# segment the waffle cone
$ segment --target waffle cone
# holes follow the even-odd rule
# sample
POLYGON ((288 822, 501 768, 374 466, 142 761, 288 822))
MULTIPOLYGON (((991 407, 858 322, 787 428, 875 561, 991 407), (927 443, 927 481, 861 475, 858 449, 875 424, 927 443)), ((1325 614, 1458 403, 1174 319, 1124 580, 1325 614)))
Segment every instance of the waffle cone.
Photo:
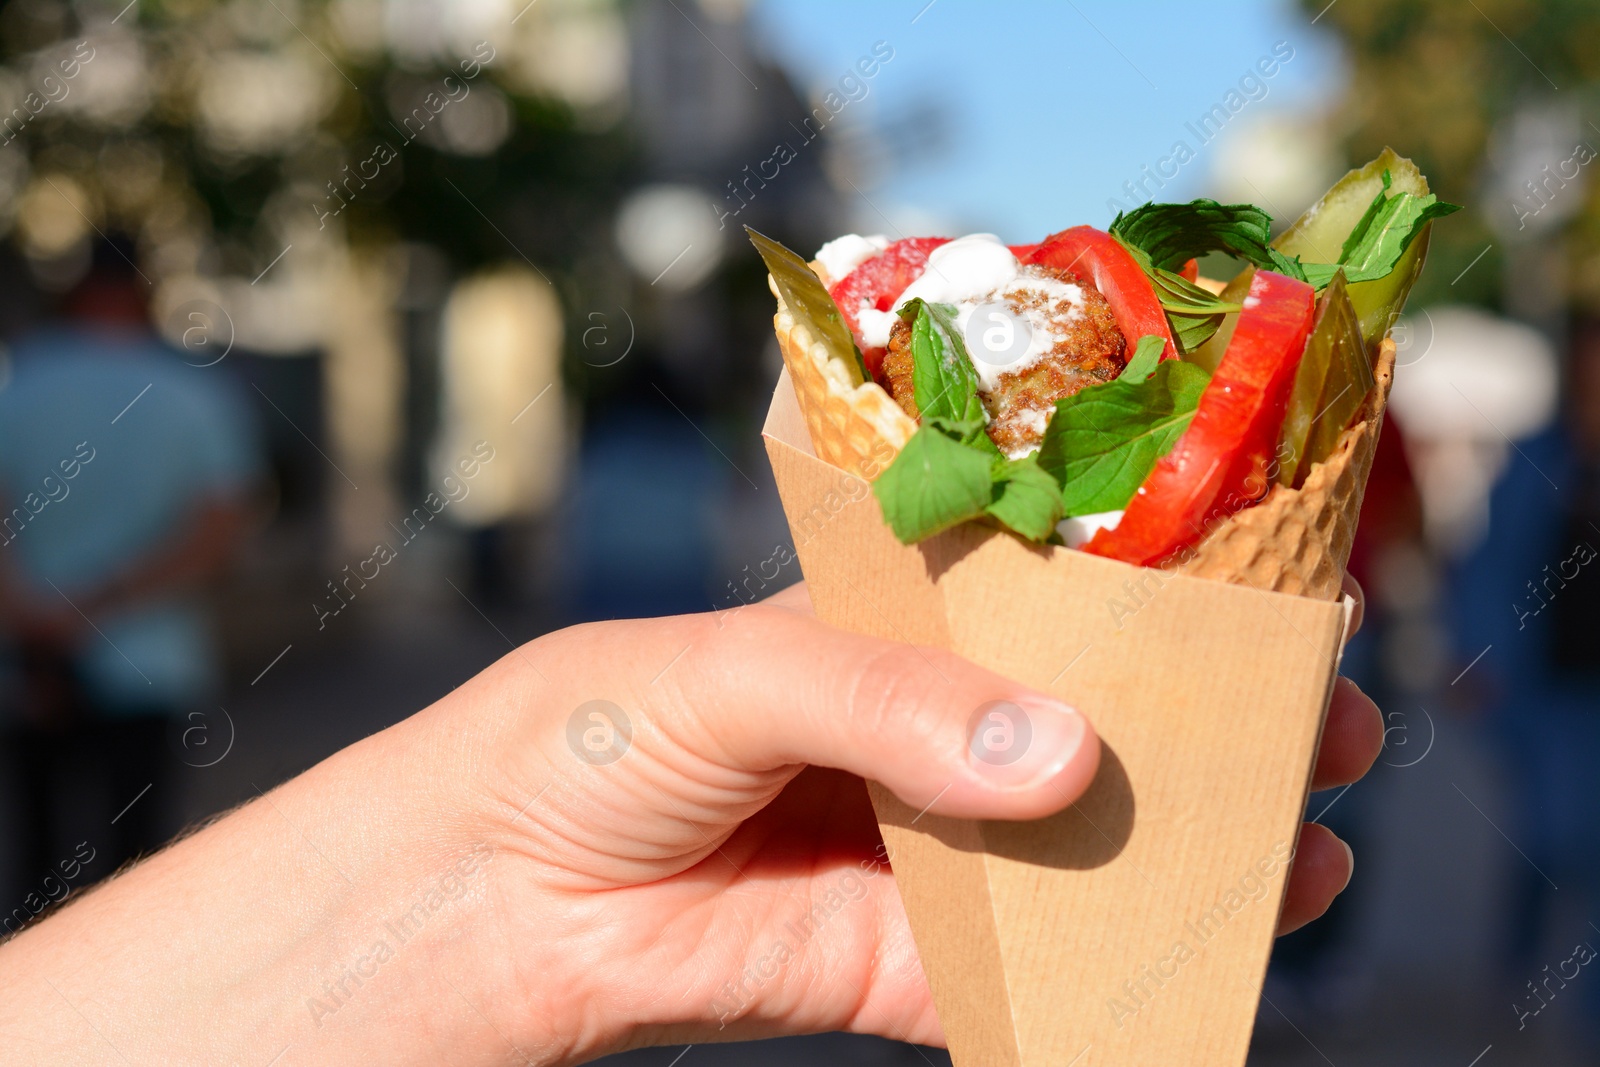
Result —
MULTIPOLYGON (((1275 486, 1263 502, 1222 519, 1175 569, 1187 575, 1251 586, 1259 590, 1331 600, 1339 598, 1393 375, 1396 346, 1387 337, 1382 343, 1375 368, 1375 385, 1364 402, 1361 418, 1343 433, 1331 457, 1313 466, 1301 489, 1275 486)), ((882 471, 918 426, 875 381, 852 385, 844 368, 791 316, 779 295, 774 329, 816 454, 823 461, 869 481, 882 471)))
POLYGON ((775 333, 818 458, 869 481, 882 471, 916 430, 916 424, 879 385, 870 381, 857 385, 851 383, 845 370, 801 324, 796 323, 780 297, 774 321, 775 333))
POLYGON ((1261 503, 1236 513, 1219 524, 1177 569, 1188 575, 1249 585, 1257 589, 1331 600, 1341 597, 1343 575, 1354 541, 1366 482, 1376 449, 1395 364, 1395 343, 1387 338, 1382 342, 1374 371, 1376 381, 1361 410, 1361 418, 1343 433, 1332 455, 1314 466, 1299 490, 1276 485, 1261 503))

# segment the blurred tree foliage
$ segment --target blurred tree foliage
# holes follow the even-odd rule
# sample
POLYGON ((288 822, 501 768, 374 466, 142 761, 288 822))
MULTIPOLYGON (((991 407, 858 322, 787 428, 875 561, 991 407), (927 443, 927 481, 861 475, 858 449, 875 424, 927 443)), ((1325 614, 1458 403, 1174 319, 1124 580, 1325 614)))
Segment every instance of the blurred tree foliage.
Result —
MULTIPOLYGON (((1593 149, 1600 148, 1600 131, 1589 121, 1600 86, 1600 4, 1586 0, 1374 0, 1301 0, 1302 11, 1342 37, 1351 66, 1349 88, 1336 117, 1336 130, 1351 161, 1368 160, 1387 144, 1416 161, 1440 197, 1473 207, 1434 229, 1430 266, 1415 298, 1422 303, 1446 300, 1498 304, 1501 299, 1500 273, 1506 265, 1504 243, 1490 223, 1493 211, 1516 218, 1507 192, 1492 185, 1487 163, 1496 134, 1519 109, 1549 105, 1574 107, 1580 119, 1573 136, 1593 149), (1487 248, 1485 256, 1453 285, 1452 281, 1487 248)), ((1600 201, 1593 175, 1586 175, 1582 206, 1564 223, 1572 304, 1600 310, 1600 201)))
MULTIPOLYGON (((408 6, 366 0, 109 0, 12 0, 0 9, 0 119, 15 115, 0 140, 14 159, 0 162, 0 218, 35 260, 61 252, 29 209, 52 215, 47 197, 64 198, 95 229, 121 229, 138 239, 146 274, 256 275, 296 232, 308 228, 351 250, 418 240, 443 250, 458 271, 505 259, 525 258, 559 275, 575 268, 605 229, 636 159, 625 119, 626 45, 619 5, 603 0, 558 0, 518 16, 509 0, 481 49, 471 29, 394 43, 394 11, 408 6), (597 53, 565 82, 538 73, 554 48, 597 53), (60 78, 56 64, 84 40, 94 53, 73 79, 60 78), (593 68, 608 64, 621 70, 615 87, 594 87, 593 68), (25 119, 27 93, 59 96, 25 119), (475 52, 496 57, 468 78, 475 52)), ((447 28, 467 22, 439 3, 434 17, 447 28)))

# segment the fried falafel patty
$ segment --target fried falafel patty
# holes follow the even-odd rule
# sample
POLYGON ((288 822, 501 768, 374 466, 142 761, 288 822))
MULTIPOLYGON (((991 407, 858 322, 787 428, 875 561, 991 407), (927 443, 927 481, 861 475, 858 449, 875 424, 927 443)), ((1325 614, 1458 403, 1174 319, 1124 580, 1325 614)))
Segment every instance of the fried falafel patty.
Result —
MULTIPOLYGON (((1003 334, 1006 352, 986 352, 982 320, 972 329, 966 329, 973 308, 965 308, 959 320, 965 333, 977 335, 964 339, 979 377, 979 396, 989 418, 987 433, 1007 456, 1020 457, 1038 447, 1057 400, 1073 395, 1085 387, 1115 379, 1125 365, 1125 341, 1108 303, 1090 281, 1065 270, 1028 264, 1011 282, 975 300, 972 307, 998 312, 1002 306, 1012 319, 1003 334)), ((895 319, 881 371, 892 396, 913 419, 920 418, 914 394, 910 323, 895 319)))

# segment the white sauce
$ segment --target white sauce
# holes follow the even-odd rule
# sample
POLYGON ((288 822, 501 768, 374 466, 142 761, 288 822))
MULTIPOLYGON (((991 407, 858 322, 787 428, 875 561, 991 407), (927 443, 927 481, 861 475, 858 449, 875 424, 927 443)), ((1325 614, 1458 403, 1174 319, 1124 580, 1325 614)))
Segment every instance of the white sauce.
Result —
POLYGON ((926 271, 903 292, 896 305, 919 297, 931 303, 959 304, 966 300, 988 294, 1012 281, 1018 273, 1019 262, 1004 243, 994 234, 975 234, 954 239, 935 249, 929 256, 926 271))
MULTIPOLYGON (((969 312, 986 296, 1015 279, 1020 265, 1007 247, 994 234, 976 234, 955 239, 935 249, 930 255, 925 272, 905 289, 893 303, 896 309, 917 297, 931 303, 951 304, 969 312)), ((857 316, 863 340, 869 347, 886 347, 897 316, 894 311, 880 312, 864 303, 857 316)))
POLYGON ((844 278, 863 262, 885 250, 890 242, 886 236, 880 235, 864 236, 849 234, 829 242, 817 251, 815 258, 827 272, 832 282, 836 283, 844 278))
MULTIPOLYGON (((957 323, 979 379, 980 391, 987 394, 997 389, 1003 375, 1027 369, 1048 354, 1061 339, 1053 313, 1063 301, 1071 306, 1064 319, 1071 322, 1083 314, 1083 289, 1024 267, 997 236, 991 234, 973 234, 953 240, 931 252, 926 271, 895 300, 895 309, 916 298, 957 307, 957 323), (983 304, 1006 303, 1006 295, 1021 292, 1042 296, 1044 306, 1011 313, 1010 318, 990 313, 973 324, 972 315, 983 304), (1000 330, 995 348, 1000 362, 989 362, 990 349, 970 339, 990 330, 1000 330), (1024 325, 1028 332, 1028 345, 1020 355, 1006 343, 1024 325)), ((897 316, 894 311, 880 312, 864 301, 857 315, 862 340, 867 347, 886 347, 897 316)))
POLYGON ((1052 411, 1042 408, 1033 408, 1024 412, 1019 418, 1025 427, 1036 433, 1043 434, 1047 426, 1052 411))
MULTIPOLYGON (((1016 420, 1026 429, 1042 436, 1054 411, 1053 406, 1049 408, 1034 408, 1026 409, 1016 416, 1016 420)), ((1009 450, 1006 454, 1011 459, 1021 459, 1037 451, 1040 445, 1032 444, 1009 450)))
POLYGON ((971 362, 978 374, 980 391, 988 394, 998 388, 1003 375, 1020 371, 1032 366, 1049 353, 1062 338, 1055 328, 1060 324, 1053 313, 1060 302, 1067 302, 1071 307, 1064 319, 1070 323, 1083 315, 1083 290, 1078 286, 1043 274, 1020 274, 1009 283, 983 298, 958 304, 958 325, 965 341, 971 362), (1039 308, 1027 307, 1020 311, 1011 310, 1008 317, 991 311, 974 325, 971 320, 974 313, 983 303, 1006 303, 1004 297, 1017 292, 1043 295, 1046 306, 1039 308), (1029 345, 1020 356, 1013 356, 1008 344, 1012 332, 1020 329, 1024 322, 1029 333, 1029 345), (982 342, 985 330, 999 330, 993 354, 982 342), (991 355, 999 357, 999 362, 988 362, 991 355))
POLYGON ((1120 522, 1124 512, 1119 510, 1101 513, 1094 513, 1067 518, 1058 523, 1057 530, 1069 547, 1078 548, 1087 543, 1100 529, 1115 529, 1120 522))

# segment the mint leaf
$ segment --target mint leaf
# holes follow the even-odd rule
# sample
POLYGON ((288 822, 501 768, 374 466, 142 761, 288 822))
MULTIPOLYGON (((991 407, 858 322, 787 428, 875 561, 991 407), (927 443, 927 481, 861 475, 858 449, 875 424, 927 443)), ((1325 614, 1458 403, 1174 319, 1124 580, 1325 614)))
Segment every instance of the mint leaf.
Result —
POLYGON ((1149 372, 1148 342, 1159 339, 1143 338, 1123 375, 1114 381, 1090 387, 1058 402, 1037 456, 1040 467, 1063 485, 1063 503, 1067 516, 1123 509, 1158 461, 1187 428, 1210 377, 1202 369, 1181 359, 1159 362, 1149 372))
POLYGON ((1241 305, 1224 300, 1173 272, 1154 266, 1149 255, 1141 249, 1121 242, 1149 276, 1154 291, 1165 312, 1178 350, 1185 355, 1197 349, 1214 335, 1221 326, 1227 314, 1241 311, 1241 305))
POLYGON ((1392 171, 1385 169, 1381 176, 1381 187, 1342 244, 1338 262, 1342 264, 1347 262, 1352 253, 1359 245, 1369 231, 1374 220, 1388 201, 1388 195, 1393 183, 1392 171))
POLYGON ((842 362, 848 370, 851 383, 857 385, 869 380, 863 359, 836 304, 803 258, 780 243, 746 226, 747 235, 760 254, 795 322, 805 326, 814 339, 822 344, 831 359, 842 362))
POLYGON ((986 513, 1020 535, 1032 541, 1042 542, 1053 536, 1057 523, 1065 515, 1060 483, 1039 465, 1033 454, 1019 459, 998 458, 992 461, 993 497, 985 509, 986 513))
POLYGON ((1389 174, 1386 170, 1384 185, 1345 241, 1338 264, 1305 264, 1308 280, 1319 289, 1326 287, 1338 271, 1343 270, 1349 284, 1372 281, 1388 277, 1406 250, 1429 222, 1460 210, 1460 206, 1440 201, 1432 193, 1421 197, 1406 191, 1388 195, 1389 174))
POLYGON ((1144 381, 1155 371, 1160 361, 1160 356, 1165 347, 1161 338, 1152 335, 1141 338, 1137 344, 1133 354, 1128 360, 1118 380, 1126 379, 1130 384, 1136 384, 1144 381))
POLYGON ((1181 354, 1187 355, 1197 350, 1215 335, 1224 323, 1226 316, 1222 313, 1200 316, 1193 316, 1169 312, 1167 317, 1176 347, 1181 354))
POLYGON ((1170 271, 1181 268, 1189 260, 1214 251, 1225 251, 1261 267, 1304 281, 1306 276, 1297 258, 1290 258, 1270 247, 1271 216, 1250 204, 1223 205, 1211 199, 1197 199, 1186 204, 1146 204, 1129 212, 1119 213, 1109 230, 1112 235, 1147 254, 1154 267, 1170 271))
MULTIPOLYGON (((962 439, 970 437, 973 422, 955 423, 936 418, 924 421, 891 463, 871 485, 894 535, 903 543, 912 544, 983 514, 993 498, 992 455, 962 439)), ((978 435, 987 438, 978 422, 978 435)))
POLYGON ((964 422, 985 419, 985 413, 978 395, 979 380, 969 358, 955 321, 956 309, 949 305, 931 305, 920 299, 913 299, 899 309, 898 314, 910 322, 914 394, 921 419, 942 418, 964 422))
POLYGON ((1052 536, 1063 512, 1060 484, 1031 457, 1013 460, 1002 456, 989 440, 981 420, 958 421, 936 418, 923 422, 896 458, 872 485, 883 512, 898 540, 910 545, 966 521, 987 515, 1028 540, 1045 541, 1052 536))
MULTIPOLYGON (((1190 259, 1212 251, 1227 251, 1259 267, 1307 281, 1319 290, 1326 287, 1341 266, 1350 284, 1385 278, 1428 222, 1460 210, 1460 206, 1439 201, 1432 193, 1421 197, 1409 192, 1389 193, 1392 178, 1385 170, 1383 185, 1344 241, 1338 263, 1304 263, 1269 246, 1271 217, 1252 205, 1222 205, 1212 200, 1198 199, 1186 204, 1148 204, 1118 215, 1109 232, 1146 258, 1142 260, 1160 296, 1165 283, 1160 272, 1179 268, 1190 259)), ((1198 311, 1179 311, 1197 317, 1198 311)))

